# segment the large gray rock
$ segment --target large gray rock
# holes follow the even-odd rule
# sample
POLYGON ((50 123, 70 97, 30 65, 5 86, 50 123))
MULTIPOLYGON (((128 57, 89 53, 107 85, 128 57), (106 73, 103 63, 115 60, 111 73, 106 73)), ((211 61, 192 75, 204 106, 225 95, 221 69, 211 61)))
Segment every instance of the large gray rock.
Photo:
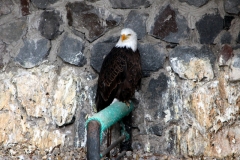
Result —
POLYGON ((59 0, 31 0, 31 1, 37 8, 44 9, 48 7, 50 5, 58 1, 59 0))
POLYGON ((149 76, 149 73, 152 72, 157 71, 161 68, 163 67, 166 57, 166 56, 163 49, 159 44, 155 44, 147 43, 145 44, 139 43, 138 48, 141 56, 141 60, 143 73, 144 76, 149 76))
MULTIPOLYGON (((167 90, 168 84, 168 82, 169 78, 163 73, 161 73, 157 79, 154 79, 152 78, 149 83, 147 91, 151 94, 150 95, 148 98, 148 107, 149 109, 156 108, 157 108, 157 106, 161 105, 160 102, 161 104, 162 96, 163 92, 167 90)), ((163 113, 164 108, 161 108, 161 113, 163 113)))
POLYGON ((173 9, 172 9, 170 5, 168 5, 166 6, 161 8, 157 14, 156 12, 156 16, 154 20, 153 24, 151 24, 150 35, 152 35, 152 36, 163 40, 168 42, 175 43, 179 43, 180 40, 183 39, 187 38, 190 30, 189 29, 186 19, 182 16, 178 14, 178 12, 173 9))
POLYGON ((93 41, 101 36, 107 31, 111 28, 117 26, 120 22, 122 19, 122 17, 102 8, 95 8, 94 6, 86 4, 86 2, 76 2, 72 3, 67 3, 66 7, 67 11, 67 13, 68 25, 73 27, 75 29, 85 34, 86 38, 90 41, 93 41))
POLYGON ((56 38, 61 32, 59 30, 60 25, 62 21, 60 15, 59 11, 44 11, 41 15, 41 21, 40 19, 39 29, 42 36, 46 38, 51 40, 56 38))
POLYGON ((200 7, 207 3, 209 0, 178 0, 181 2, 185 2, 189 4, 189 5, 193 5, 197 7, 200 7))
POLYGON ((196 27, 199 33, 200 37, 200 43, 203 44, 211 44, 215 41, 214 40, 221 31, 223 28, 223 21, 222 17, 218 14, 205 14, 202 19, 201 19, 196 23, 196 27))
POLYGON ((113 8, 124 9, 131 9, 140 8, 141 6, 148 7, 150 6, 150 2, 147 0, 120 0, 122 1, 116 0, 110 0, 110 2, 113 8))
POLYGON ((40 39, 38 40, 26 40, 24 41, 24 45, 20 50, 18 54, 15 59, 15 61, 23 67, 26 68, 31 68, 41 64, 46 58, 48 56, 50 48, 50 42, 46 39, 40 39))
POLYGON ((25 28, 26 30, 27 25, 25 19, 22 19, 0 26, 0 40, 1 38, 4 42, 9 43, 11 43, 15 41, 18 41, 21 37, 23 35, 25 28))
POLYGON ((59 52, 58 51, 58 56, 64 61, 71 64, 82 67, 82 66, 86 64, 87 61, 83 53, 84 46, 83 45, 83 41, 81 41, 77 39, 72 38, 66 35, 65 36, 62 41, 60 45, 59 52))
POLYGON ((212 68, 216 59, 214 54, 213 53, 208 47, 204 46, 200 49, 195 48, 197 47, 180 46, 176 46, 170 53, 170 57, 169 55, 170 60, 170 64, 174 72, 178 74, 181 78, 188 79, 197 80, 195 81, 200 81, 206 78, 206 79, 210 80, 214 78, 213 68, 212 68))
POLYGON ((240 1, 238 0, 225 0, 224 3, 224 8, 227 13, 234 14, 239 14, 240 10, 240 1))
POLYGON ((111 40, 97 43, 93 46, 93 47, 91 51, 90 66, 91 64, 92 68, 98 72, 100 72, 100 71, 104 58, 111 50, 115 45, 117 41, 118 38, 117 37, 111 40))
POLYGON ((130 12, 124 24, 125 29, 126 28, 130 28, 134 30, 137 34, 138 39, 142 39, 146 34, 146 20, 148 16, 146 13, 142 13, 138 11, 133 10, 133 11, 130 12))

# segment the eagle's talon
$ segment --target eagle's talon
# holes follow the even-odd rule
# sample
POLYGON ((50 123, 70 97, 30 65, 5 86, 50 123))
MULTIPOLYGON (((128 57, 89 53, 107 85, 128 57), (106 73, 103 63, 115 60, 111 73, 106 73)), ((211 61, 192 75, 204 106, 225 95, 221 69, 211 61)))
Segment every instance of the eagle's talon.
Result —
POLYGON ((124 103, 128 106, 126 107, 130 108, 130 103, 128 101, 124 101, 124 103))

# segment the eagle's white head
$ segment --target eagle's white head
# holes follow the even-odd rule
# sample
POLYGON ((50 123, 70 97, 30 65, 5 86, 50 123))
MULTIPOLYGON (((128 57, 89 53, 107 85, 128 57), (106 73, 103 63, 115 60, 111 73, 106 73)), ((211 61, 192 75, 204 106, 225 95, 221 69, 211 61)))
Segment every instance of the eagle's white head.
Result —
POLYGON ((119 40, 116 45, 116 47, 117 47, 124 48, 122 47, 130 48, 135 52, 137 48, 137 35, 132 29, 128 28, 125 28, 121 30, 121 36, 119 40))

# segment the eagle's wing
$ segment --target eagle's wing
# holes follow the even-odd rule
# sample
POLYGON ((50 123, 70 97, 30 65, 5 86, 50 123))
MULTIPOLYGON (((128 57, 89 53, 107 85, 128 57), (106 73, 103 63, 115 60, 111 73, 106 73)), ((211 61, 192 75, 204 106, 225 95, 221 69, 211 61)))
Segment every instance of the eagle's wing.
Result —
POLYGON ((97 90, 96 97, 96 107, 98 111, 108 106, 112 101, 112 100, 116 97, 110 96, 115 94, 116 90, 115 88, 124 80, 126 75, 124 74, 127 66, 125 55, 123 51, 114 47, 110 52, 105 58, 102 65, 99 75, 97 90))
POLYGON ((133 82, 134 89, 135 89, 139 90, 141 86, 142 70, 141 63, 141 59, 140 54, 138 50, 139 49, 137 49, 133 56, 135 58, 132 58, 131 63, 132 61, 133 65, 131 69, 131 74, 133 82))
POLYGON ((96 107, 98 111, 106 107, 111 104, 114 98, 117 98, 122 101, 128 101, 134 95, 135 89, 140 89, 142 74, 141 65, 141 61, 139 51, 134 52, 130 49, 122 48, 118 48, 114 47, 111 51, 105 58, 102 65, 99 75, 97 90, 96 97, 96 107))

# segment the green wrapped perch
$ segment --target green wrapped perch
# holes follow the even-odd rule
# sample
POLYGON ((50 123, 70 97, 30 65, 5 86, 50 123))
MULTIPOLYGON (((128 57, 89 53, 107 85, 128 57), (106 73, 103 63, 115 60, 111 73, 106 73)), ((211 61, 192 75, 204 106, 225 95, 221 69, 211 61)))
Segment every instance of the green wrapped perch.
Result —
POLYGON ((90 121, 97 121, 99 122, 101 126, 100 133, 100 139, 102 142, 102 136, 103 132, 113 125, 114 124, 121 120, 122 118, 126 116, 133 110, 133 105, 131 101, 129 108, 125 103, 117 101, 117 102, 114 103, 110 105, 104 109, 99 112, 95 114, 86 121, 86 128, 90 121))

